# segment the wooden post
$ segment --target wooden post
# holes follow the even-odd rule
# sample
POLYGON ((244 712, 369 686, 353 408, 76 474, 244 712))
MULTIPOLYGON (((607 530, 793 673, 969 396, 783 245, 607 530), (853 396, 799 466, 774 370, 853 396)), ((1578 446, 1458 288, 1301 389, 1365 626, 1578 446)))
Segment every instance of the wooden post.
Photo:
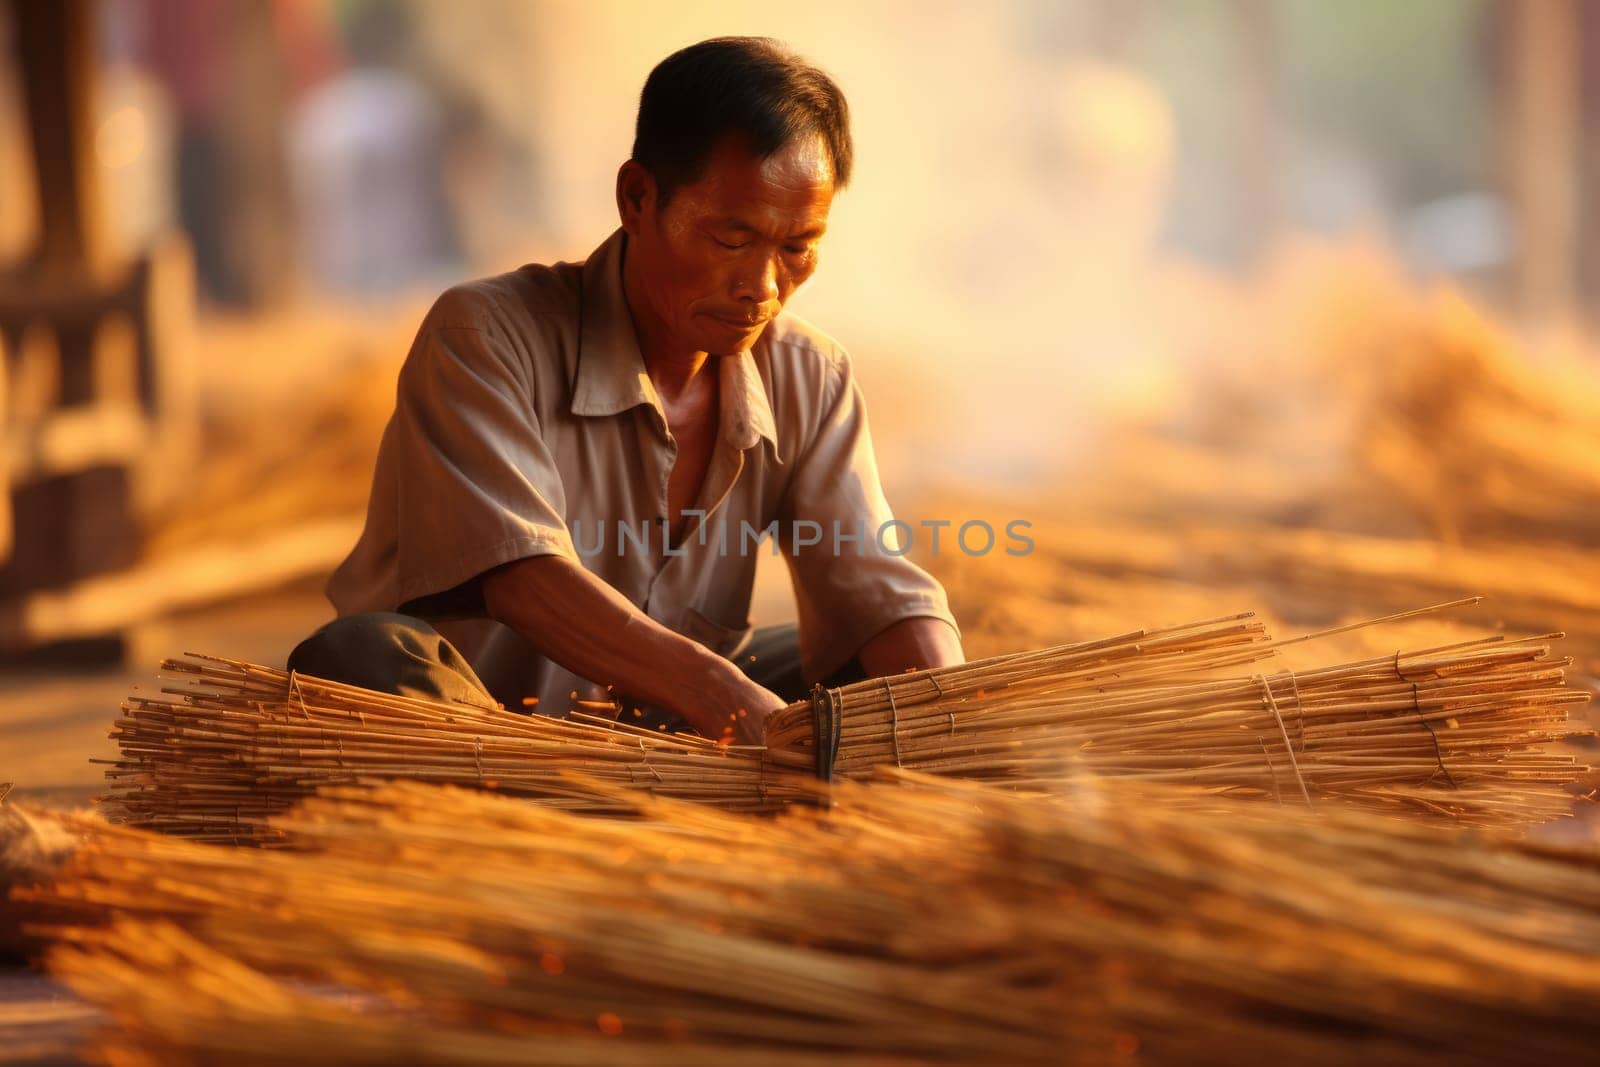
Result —
POLYGON ((13 0, 12 9, 37 180, 40 228, 30 267, 36 281, 75 281, 101 264, 103 209, 95 183, 93 160, 95 62, 92 0, 13 0))

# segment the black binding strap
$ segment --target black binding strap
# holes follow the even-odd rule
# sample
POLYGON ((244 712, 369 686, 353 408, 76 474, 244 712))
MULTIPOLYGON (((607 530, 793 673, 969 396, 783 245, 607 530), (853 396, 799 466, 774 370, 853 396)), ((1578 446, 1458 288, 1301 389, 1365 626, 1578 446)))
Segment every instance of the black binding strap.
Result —
POLYGON ((813 688, 811 694, 811 704, 814 750, 814 769, 819 781, 832 782, 834 765, 840 743, 842 727, 842 704, 837 690, 829 689, 818 683, 813 688))

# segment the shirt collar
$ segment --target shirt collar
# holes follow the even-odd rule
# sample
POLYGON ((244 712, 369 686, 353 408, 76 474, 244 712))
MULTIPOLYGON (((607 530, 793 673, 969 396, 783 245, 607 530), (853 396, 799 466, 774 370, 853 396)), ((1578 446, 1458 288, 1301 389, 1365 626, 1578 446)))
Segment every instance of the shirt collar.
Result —
POLYGON ((740 451, 753 447, 762 438, 767 439, 772 448, 774 460, 781 463, 774 418, 764 383, 760 375, 753 355, 749 351, 719 357, 720 367, 721 436, 740 451))
POLYGON ((644 403, 663 413, 660 398, 645 368, 622 287, 622 263, 626 240, 626 232, 618 228, 588 259, 582 269, 579 353, 571 411, 582 416, 609 416, 644 403))
MULTIPOLYGON (((664 409, 657 391, 646 370, 622 287, 622 266, 627 233, 619 228, 585 261, 582 271, 580 339, 571 411, 580 416, 609 416, 642 404, 650 404, 665 425, 664 409)), ((750 448, 763 436, 771 443, 776 457, 778 444, 773 412, 754 357, 748 352, 719 358, 722 415, 719 430, 721 437, 740 450, 750 448)))

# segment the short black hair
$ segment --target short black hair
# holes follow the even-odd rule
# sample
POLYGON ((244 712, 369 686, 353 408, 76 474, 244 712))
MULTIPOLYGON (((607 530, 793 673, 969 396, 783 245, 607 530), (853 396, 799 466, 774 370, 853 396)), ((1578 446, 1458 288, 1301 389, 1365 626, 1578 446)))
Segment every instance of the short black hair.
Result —
POLYGON ((772 155, 799 136, 820 134, 830 152, 836 187, 843 188, 849 181, 854 156, 847 103, 841 90, 829 76, 773 39, 758 37, 721 37, 694 44, 670 55, 652 70, 641 92, 632 157, 654 175, 663 204, 677 187, 700 178, 714 149, 727 135, 743 136, 760 158, 772 155))

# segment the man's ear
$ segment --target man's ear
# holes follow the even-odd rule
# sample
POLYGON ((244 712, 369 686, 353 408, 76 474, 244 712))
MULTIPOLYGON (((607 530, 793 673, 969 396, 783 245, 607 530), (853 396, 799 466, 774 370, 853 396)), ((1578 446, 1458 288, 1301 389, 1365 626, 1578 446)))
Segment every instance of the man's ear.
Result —
POLYGON ((631 159, 622 164, 617 175, 616 194, 619 216, 623 229, 631 235, 636 235, 642 219, 654 210, 657 188, 654 176, 642 165, 631 159))

